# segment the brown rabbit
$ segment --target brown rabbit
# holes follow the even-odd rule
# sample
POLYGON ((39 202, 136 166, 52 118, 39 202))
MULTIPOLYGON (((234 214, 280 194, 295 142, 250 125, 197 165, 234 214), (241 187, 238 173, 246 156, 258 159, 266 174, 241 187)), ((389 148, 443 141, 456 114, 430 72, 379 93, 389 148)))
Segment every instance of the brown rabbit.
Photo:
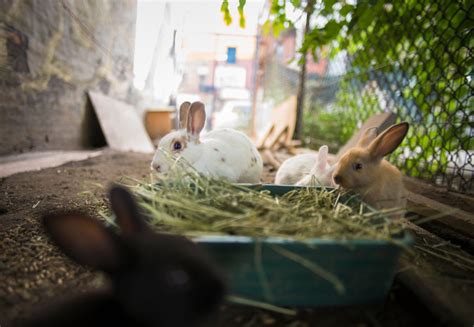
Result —
POLYGON ((362 137, 356 146, 345 153, 336 165, 333 175, 334 182, 345 189, 351 190, 360 194, 365 202, 377 209, 390 208, 405 208, 406 197, 402 179, 402 175, 398 169, 383 158, 385 156, 393 152, 400 144, 406 135, 409 127, 408 122, 403 122, 392 126, 382 133, 377 136, 376 128, 367 129, 362 137))

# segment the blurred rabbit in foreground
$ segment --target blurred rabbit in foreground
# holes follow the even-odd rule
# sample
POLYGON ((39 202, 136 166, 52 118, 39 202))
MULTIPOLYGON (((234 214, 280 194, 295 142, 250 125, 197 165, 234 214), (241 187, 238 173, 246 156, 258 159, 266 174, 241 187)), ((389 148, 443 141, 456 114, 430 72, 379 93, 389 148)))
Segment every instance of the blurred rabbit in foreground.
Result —
POLYGON ((59 303, 34 316, 24 324, 31 326, 195 326, 215 309, 224 297, 225 286, 216 266, 199 246, 182 236, 154 233, 146 224, 142 218, 132 196, 123 188, 113 187, 110 192, 110 200, 121 234, 115 233, 102 225, 99 221, 78 213, 51 215, 44 217, 44 227, 61 250, 71 258, 79 263, 103 271, 111 279, 110 287, 85 294, 59 303))

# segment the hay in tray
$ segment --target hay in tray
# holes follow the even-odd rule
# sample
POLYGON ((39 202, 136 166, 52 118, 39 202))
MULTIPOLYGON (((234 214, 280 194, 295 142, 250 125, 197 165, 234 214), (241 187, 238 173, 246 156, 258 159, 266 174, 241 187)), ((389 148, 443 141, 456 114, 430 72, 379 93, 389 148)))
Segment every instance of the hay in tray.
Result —
POLYGON ((344 240, 357 239, 369 239, 394 240, 393 236, 400 233, 403 228, 402 223, 395 219, 386 218, 391 214, 398 214, 397 210, 379 211, 367 211, 363 205, 356 201, 351 201, 357 205, 351 206, 342 198, 348 198, 335 189, 303 188, 291 191, 282 196, 273 197, 269 192, 250 188, 223 180, 200 175, 195 170, 179 167, 157 181, 148 182, 135 180, 136 185, 129 185, 137 196, 139 204, 149 218, 150 224, 158 230, 176 233, 194 237, 209 235, 235 235, 259 238, 272 237, 300 240, 319 238, 344 240))

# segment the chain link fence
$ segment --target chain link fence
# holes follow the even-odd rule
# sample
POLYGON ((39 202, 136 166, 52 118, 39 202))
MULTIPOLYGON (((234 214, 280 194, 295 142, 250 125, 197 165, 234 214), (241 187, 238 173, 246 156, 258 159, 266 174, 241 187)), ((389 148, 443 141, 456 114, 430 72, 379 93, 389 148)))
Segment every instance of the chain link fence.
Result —
MULTIPOLYGON (((333 153, 346 142, 360 125, 374 113, 388 111, 396 113, 399 121, 408 121, 411 125, 408 136, 389 160, 396 165, 407 175, 423 179, 459 192, 473 193, 474 157, 474 133, 473 68, 474 64, 472 28, 474 24, 474 4, 468 1, 419 1, 403 0, 395 5, 387 7, 382 16, 377 18, 376 23, 369 26, 360 46, 348 52, 341 52, 334 58, 330 58, 324 75, 309 74, 306 85, 306 99, 304 117, 305 146, 317 148, 322 144, 328 144, 333 153)), ((266 98, 278 102, 287 96, 296 93, 297 88, 298 72, 276 59, 268 63, 265 75, 264 92, 266 98)))

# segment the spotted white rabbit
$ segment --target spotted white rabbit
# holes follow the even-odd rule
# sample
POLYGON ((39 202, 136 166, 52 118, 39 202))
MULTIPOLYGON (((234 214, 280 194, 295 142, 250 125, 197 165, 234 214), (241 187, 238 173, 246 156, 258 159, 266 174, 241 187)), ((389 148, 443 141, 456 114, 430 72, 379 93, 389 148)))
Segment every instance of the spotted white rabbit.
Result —
POLYGON ((301 154, 288 159, 283 162, 276 175, 275 182, 277 184, 306 186, 313 185, 330 186, 334 186, 332 175, 333 167, 328 162, 328 146, 322 145, 317 153, 311 153, 301 154))
POLYGON ((244 133, 231 129, 221 129, 212 131, 204 135, 200 136, 206 120, 206 115, 203 103, 199 102, 190 103, 185 101, 180 108, 180 129, 169 133, 160 140, 159 145, 152 162, 152 168, 159 172, 165 173, 169 170, 171 165, 170 158, 183 158, 200 173, 226 179, 232 182, 251 183, 259 183, 263 165, 263 161, 257 149, 250 139, 244 133))

